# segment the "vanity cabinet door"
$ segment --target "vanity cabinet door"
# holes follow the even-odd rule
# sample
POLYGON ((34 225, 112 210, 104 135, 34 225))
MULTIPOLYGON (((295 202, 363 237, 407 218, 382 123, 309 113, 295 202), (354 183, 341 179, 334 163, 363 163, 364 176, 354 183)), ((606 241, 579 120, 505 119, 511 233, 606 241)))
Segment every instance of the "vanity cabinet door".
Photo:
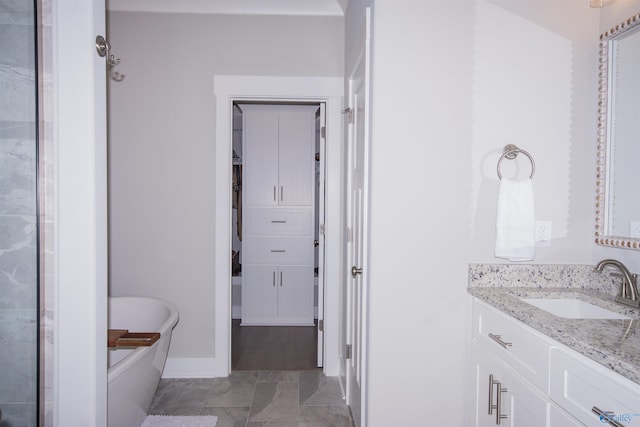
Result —
MULTIPOLYGON (((474 418, 474 427, 488 427, 497 425, 497 402, 496 398, 497 392, 497 384, 504 375, 506 364, 483 350, 477 342, 474 342, 472 348, 473 365, 475 377, 475 384, 474 403, 475 407, 474 418)), ((505 410, 501 408, 503 415, 505 410)))
POLYGON ((503 424, 512 427, 541 427, 548 426, 548 414, 550 403, 548 397, 542 394, 541 391, 524 379, 511 369, 507 369, 503 379, 503 387, 508 390, 504 396, 502 406, 506 406, 504 412, 509 416, 503 424))
POLYGON ((475 414, 474 427, 500 426, 519 427, 543 427, 548 426, 548 414, 550 402, 541 392, 516 373, 505 362, 488 352, 478 342, 473 343, 473 356, 475 372, 475 414))
POLYGON ((558 349, 552 349, 551 354, 551 399, 587 426, 607 426, 607 422, 594 412, 594 408, 611 414, 612 420, 624 426, 640 426, 640 415, 638 415, 640 406, 640 386, 620 376, 609 371, 602 366, 578 354, 574 354, 558 349))
POLYGON ((585 424, 581 423, 576 419, 554 404, 552 403, 550 407, 550 418, 549 427, 585 427, 585 424))

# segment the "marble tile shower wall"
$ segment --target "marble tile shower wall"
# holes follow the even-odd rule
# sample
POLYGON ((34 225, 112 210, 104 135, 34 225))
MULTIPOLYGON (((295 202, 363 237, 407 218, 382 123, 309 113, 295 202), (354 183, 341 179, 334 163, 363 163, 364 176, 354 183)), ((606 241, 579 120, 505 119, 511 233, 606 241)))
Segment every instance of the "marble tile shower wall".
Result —
POLYGON ((4 421, 15 427, 36 425, 37 404, 38 296, 37 264, 36 169, 37 156, 36 91, 34 5, 32 0, 3 0, 0 4, 0 249, 0 367, 0 407, 4 421))

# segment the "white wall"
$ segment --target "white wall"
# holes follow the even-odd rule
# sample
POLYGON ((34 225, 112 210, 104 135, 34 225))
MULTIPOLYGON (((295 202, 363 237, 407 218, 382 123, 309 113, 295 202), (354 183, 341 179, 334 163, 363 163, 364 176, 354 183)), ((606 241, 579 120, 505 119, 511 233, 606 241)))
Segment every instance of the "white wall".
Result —
MULTIPOLYGON (((369 403, 369 426, 411 426, 426 422, 430 425, 468 426, 469 399, 470 298, 466 291, 469 262, 505 262, 493 256, 497 184, 496 165, 503 146, 512 142, 529 151, 536 159, 535 189, 537 218, 554 222, 551 248, 539 248, 535 263, 591 263, 594 177, 593 170, 597 76, 598 10, 590 9, 586 0, 551 1, 471 1, 375 0, 373 14, 373 116, 371 180, 369 403)), ((524 157, 504 165, 503 174, 527 174, 530 166, 524 157)))
POLYGON ((214 198, 215 172, 215 114, 213 88, 213 75, 310 76, 341 77, 343 70, 343 19, 339 17, 323 17, 231 16, 113 12, 109 14, 109 34, 114 54, 123 61, 115 69, 126 76, 122 82, 110 83, 110 134, 109 138, 110 190, 110 295, 150 295, 176 303, 180 313, 180 321, 173 333, 170 358, 209 358, 214 356, 214 219, 216 215, 214 198))

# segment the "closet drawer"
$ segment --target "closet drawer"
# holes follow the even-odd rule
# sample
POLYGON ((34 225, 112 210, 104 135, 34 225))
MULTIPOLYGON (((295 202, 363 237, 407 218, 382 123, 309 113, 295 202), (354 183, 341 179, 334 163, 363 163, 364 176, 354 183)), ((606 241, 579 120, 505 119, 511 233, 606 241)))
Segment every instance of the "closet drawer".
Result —
POLYGON ((588 426, 604 426, 609 424, 600 420, 600 416, 593 412, 594 407, 606 412, 611 412, 613 420, 624 426, 639 425, 640 418, 638 414, 640 406, 640 385, 634 383, 590 360, 580 355, 569 354, 561 349, 553 348, 550 354, 550 398, 565 409, 581 422, 588 426))
POLYGON ((479 343, 484 347, 504 360, 518 372, 541 390, 547 393, 549 384, 549 351, 551 344, 547 338, 521 323, 505 315, 480 301, 476 301, 474 305, 474 334, 479 343))
POLYGON ((244 210, 244 235, 312 235, 312 212, 310 208, 277 208, 273 209, 255 208, 249 208, 244 210))
POLYGON ((243 241, 243 262, 246 264, 271 265, 313 265, 314 251, 313 240, 309 237, 245 237, 243 241))

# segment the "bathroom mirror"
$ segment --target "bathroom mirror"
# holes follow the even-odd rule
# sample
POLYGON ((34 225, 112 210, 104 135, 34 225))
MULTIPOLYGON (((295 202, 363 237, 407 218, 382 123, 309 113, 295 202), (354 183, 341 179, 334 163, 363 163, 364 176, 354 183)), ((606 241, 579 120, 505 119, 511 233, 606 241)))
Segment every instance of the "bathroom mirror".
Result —
POLYGON ((598 99, 596 216, 595 231, 596 241, 599 245, 635 249, 640 249, 640 161, 640 80, 640 13, 600 35, 599 85, 598 99))

